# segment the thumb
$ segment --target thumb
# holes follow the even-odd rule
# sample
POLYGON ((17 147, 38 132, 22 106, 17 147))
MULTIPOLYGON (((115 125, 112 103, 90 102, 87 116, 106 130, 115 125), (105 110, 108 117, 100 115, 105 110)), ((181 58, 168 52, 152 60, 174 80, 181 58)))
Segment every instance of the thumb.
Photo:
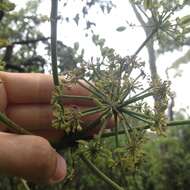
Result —
POLYGON ((66 164, 64 159, 52 148, 47 140, 43 138, 38 136, 28 135, 21 135, 11 134, 0 132, 0 170, 1 174, 9 175, 12 176, 16 176, 24 178, 27 180, 32 181, 38 183, 50 183, 52 184, 61 181, 65 177, 66 173, 66 164))

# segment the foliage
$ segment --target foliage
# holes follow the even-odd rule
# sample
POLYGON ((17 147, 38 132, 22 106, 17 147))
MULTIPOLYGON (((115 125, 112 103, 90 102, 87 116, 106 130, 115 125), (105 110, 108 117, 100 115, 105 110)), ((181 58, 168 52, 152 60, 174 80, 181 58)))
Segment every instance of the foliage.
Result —
POLYGON ((44 68, 43 68, 46 61, 38 53, 37 46, 37 42, 41 41, 45 41, 47 40, 43 35, 36 27, 42 23, 47 21, 47 17, 44 15, 35 15, 38 7, 38 1, 34 0, 26 3, 26 7, 21 9, 17 11, 13 11, 6 13, 6 14, 1 21, 0 30, 0 37, 1 35, 0 45, 1 49, 0 54, 1 59, 5 62, 5 69, 8 70, 23 72, 39 71, 43 72, 44 68), (14 47, 17 46, 17 48, 14 47))
MULTIPOLYGON (((95 26, 96 26, 96 22, 95 24, 92 19, 88 17, 89 12, 95 7, 99 9, 99 10, 105 14, 109 14, 111 11, 115 6, 111 0, 106 1, 102 0, 90 0, 86 2, 82 2, 82 7, 81 5, 80 11, 79 11, 74 14, 75 15, 70 17, 67 15, 63 16, 62 20, 66 21, 68 23, 74 21, 77 26, 80 25, 80 22, 84 22, 84 26, 86 30, 91 29, 95 26), (85 22, 83 21, 85 20, 85 22)), ((64 3, 64 4, 65 9, 68 5, 69 8, 70 3, 73 3, 68 1, 64 3)))
MULTIPOLYGON (((142 148, 143 150, 143 162, 136 171, 135 175, 128 170, 124 175, 118 170, 111 170, 106 159, 101 159, 99 164, 99 168, 113 178, 117 179, 121 184, 123 179, 127 179, 127 189, 132 190, 138 189, 143 190, 165 190, 169 189, 189 190, 189 173, 190 161, 189 154, 190 140, 189 142, 190 132, 189 125, 187 126, 177 127, 173 127, 167 130, 167 137, 156 137, 154 133, 150 133, 146 134, 146 139, 145 143, 142 148)), ((89 189, 93 190, 98 189, 102 189, 109 190, 110 186, 106 184, 101 180, 96 177, 91 173, 87 172, 89 169, 80 159, 76 159, 74 164, 75 166, 75 170, 73 170, 73 175, 67 183, 61 183, 52 187, 44 186, 36 186, 32 185, 32 190, 41 190, 45 189, 52 190, 75 190, 73 189, 85 190, 89 189)), ((104 146, 109 147, 112 149, 115 147, 114 142, 114 137, 112 137, 105 139, 104 146)), ((69 162, 74 158, 70 156, 69 151, 64 150, 64 154, 69 162)), ((120 140, 125 142, 125 138, 123 135, 120 140)))
POLYGON ((167 68, 167 73, 172 69, 176 70, 175 71, 175 73, 174 77, 181 76, 182 74, 182 70, 180 68, 182 64, 189 64, 190 60, 190 51, 188 50, 187 52, 175 61, 173 62, 171 66, 167 68))
POLYGON ((156 36, 155 40, 157 40, 159 47, 158 51, 159 53, 163 53, 167 51, 172 50, 184 45, 184 44, 189 37, 189 15, 179 16, 178 16, 181 11, 185 7, 189 5, 189 1, 185 0, 180 1, 178 0, 167 1, 163 0, 132 0, 131 2, 135 4, 137 8, 138 13, 142 16, 142 20, 141 24, 145 23, 142 27, 146 30, 153 29, 151 28, 155 26, 154 25, 159 23, 163 16, 169 16, 170 14, 170 18, 168 17, 167 21, 163 24, 156 36))
POLYGON ((0 10, 3 11, 8 12, 14 9, 15 8, 15 4, 11 2, 8 0, 9 1, 2 0, 0 4, 0 10))

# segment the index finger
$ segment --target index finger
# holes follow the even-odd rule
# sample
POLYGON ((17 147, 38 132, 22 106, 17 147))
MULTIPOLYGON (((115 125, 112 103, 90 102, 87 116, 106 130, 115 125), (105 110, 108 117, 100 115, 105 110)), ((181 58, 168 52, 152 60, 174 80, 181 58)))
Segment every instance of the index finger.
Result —
MULTIPOLYGON (((0 72, 0 77, 2 80, 6 90, 7 96, 7 100, 9 104, 26 104, 35 103, 40 104, 42 103, 49 104, 51 100, 52 94, 54 88, 52 76, 51 75, 36 73, 16 73, 0 72)), ((64 88, 64 94, 71 95, 88 96, 89 92, 88 91, 77 84, 73 84, 68 88, 64 88)), ((83 102, 78 102, 79 104, 83 102)))

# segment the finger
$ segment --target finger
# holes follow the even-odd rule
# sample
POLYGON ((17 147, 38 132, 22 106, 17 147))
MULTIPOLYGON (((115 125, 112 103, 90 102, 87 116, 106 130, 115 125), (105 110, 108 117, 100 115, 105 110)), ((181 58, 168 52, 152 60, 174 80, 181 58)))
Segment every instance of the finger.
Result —
POLYGON ((43 138, 37 136, 21 135, 7 134, 1 132, 0 135, 0 170, 2 174, 21 177, 34 182, 41 183, 53 183, 57 182, 61 180, 65 177, 66 173, 66 164, 63 158, 55 152, 53 148, 49 145, 48 141, 43 138))
POLYGON ((6 93, 3 82, 2 82, 0 78, 0 112, 4 112, 5 109, 7 105, 7 100, 6 93))
POLYGON ((32 131, 33 134, 36 135, 40 136, 48 140, 49 141, 54 142, 52 143, 60 142, 61 139, 63 139, 65 132, 62 130, 53 129, 47 130, 42 130, 44 129, 40 130, 32 131))
MULTIPOLYGON (((53 116, 52 115, 52 107, 49 105, 32 105, 28 104, 30 105, 19 105, 9 106, 6 111, 7 116, 13 121, 20 126, 31 131, 42 129, 46 130, 47 129, 52 129, 51 125, 52 123, 53 116)), ((97 114, 87 115, 89 116, 84 116, 81 118, 82 124, 84 127, 95 120, 99 117, 101 113, 95 113, 97 114)), ((111 121, 107 123, 110 127, 112 125, 113 127, 113 122, 111 121)), ((88 107, 80 107, 80 111, 86 108, 88 107)), ((65 106, 65 108, 68 108, 68 106, 65 106)))
POLYGON ((51 128, 52 116, 52 110, 50 105, 43 104, 39 105, 35 105, 31 104, 27 105, 24 105, 20 104, 22 105, 17 105, 9 106, 6 110, 6 115, 14 122, 20 126, 26 129, 34 131, 40 129, 49 129, 51 128))
MULTIPOLYGON (((0 78, 0 112, 4 112, 7 106, 7 100, 5 88, 3 83, 0 78)), ((0 131, 4 131, 6 127, 4 126, 0 123, 0 131)))
MULTIPOLYGON (((0 77, 2 80, 6 88, 8 102, 11 103, 50 103, 53 89, 54 87, 52 77, 49 75, 42 74, 36 73, 14 73, 0 72, 0 77)), ((70 85, 72 86, 65 85, 64 92, 66 94, 71 95, 76 95, 85 96, 89 95, 89 92, 83 88, 76 84, 70 85)))

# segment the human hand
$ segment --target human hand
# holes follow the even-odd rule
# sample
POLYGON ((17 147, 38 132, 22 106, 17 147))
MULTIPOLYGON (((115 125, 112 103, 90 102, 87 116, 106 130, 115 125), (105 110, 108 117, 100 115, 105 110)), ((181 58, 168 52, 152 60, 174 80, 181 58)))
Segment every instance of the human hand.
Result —
MULTIPOLYGON (((55 140, 60 139, 64 136, 63 132, 51 128, 52 112, 50 102, 53 89, 53 83, 51 75, 39 74, 23 74, 0 72, 0 78, 2 81, 0 84, 0 111, 5 113, 10 119, 22 127, 30 131, 36 135, 21 135, 11 134, 6 127, 1 125, 0 128, 2 132, 0 132, 0 170, 2 174, 17 176, 39 183, 55 183, 60 181, 66 176, 66 164, 64 159, 52 148, 47 140, 55 140)), ((74 85, 69 88, 65 89, 65 94, 80 95, 88 95, 89 93, 84 89, 76 85, 74 85)), ((67 106, 74 104, 81 107, 88 107, 93 105, 93 103, 80 101, 70 102, 68 101, 63 104, 67 106)), ((93 119, 89 117, 83 119, 87 122, 93 119)))

